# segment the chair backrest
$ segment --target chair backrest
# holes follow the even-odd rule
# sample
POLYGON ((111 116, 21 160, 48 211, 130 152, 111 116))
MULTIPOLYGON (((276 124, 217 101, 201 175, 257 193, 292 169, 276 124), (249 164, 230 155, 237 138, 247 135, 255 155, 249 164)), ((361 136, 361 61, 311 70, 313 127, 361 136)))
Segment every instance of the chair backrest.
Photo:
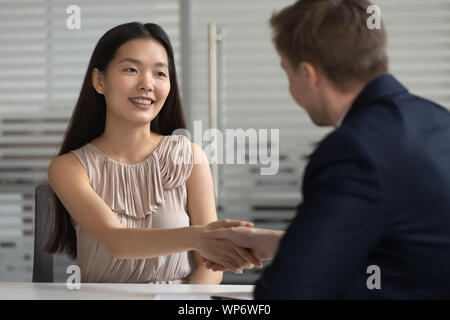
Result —
POLYGON ((50 202, 52 191, 50 184, 41 184, 36 187, 35 194, 35 217, 34 250, 33 273, 32 282, 66 282, 66 279, 71 275, 66 273, 67 267, 70 265, 77 265, 76 260, 72 260, 67 255, 57 254, 53 255, 45 252, 44 248, 49 238, 52 221, 54 214, 50 206, 50 202))

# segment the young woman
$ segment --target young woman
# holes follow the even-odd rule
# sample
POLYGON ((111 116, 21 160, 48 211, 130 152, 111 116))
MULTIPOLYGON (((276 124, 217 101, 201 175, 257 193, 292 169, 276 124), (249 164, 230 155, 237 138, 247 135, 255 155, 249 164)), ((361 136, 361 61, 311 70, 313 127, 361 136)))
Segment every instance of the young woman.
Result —
POLYGON ((77 259, 83 282, 184 283, 221 283, 222 274, 208 270, 202 262, 201 257, 216 261, 236 272, 258 262, 249 251, 222 240, 209 240, 202 235, 205 229, 238 226, 251 226, 251 223, 236 221, 217 221, 212 180, 207 159, 202 149, 183 136, 170 134, 176 129, 185 128, 178 88, 172 47, 166 34, 158 25, 132 22, 114 27, 100 39, 92 55, 76 106, 58 156, 50 163, 47 176, 54 193, 55 217, 53 231, 46 247, 49 253, 64 252, 77 259), (190 259, 189 251, 194 251, 194 258, 190 259))

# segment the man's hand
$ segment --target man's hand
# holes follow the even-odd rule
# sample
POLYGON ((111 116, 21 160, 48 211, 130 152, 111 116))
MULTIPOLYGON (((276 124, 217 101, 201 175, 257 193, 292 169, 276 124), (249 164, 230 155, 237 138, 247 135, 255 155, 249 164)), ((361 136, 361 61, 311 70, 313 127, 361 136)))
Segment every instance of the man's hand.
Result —
MULTIPOLYGON (((237 246, 244 248, 248 248, 255 258, 261 261, 273 258, 276 253, 280 241, 285 231, 251 228, 247 226, 237 226, 235 227, 223 228, 204 231, 204 237, 217 240, 227 240, 237 246)), ((212 259, 205 259, 206 265, 209 268, 215 271, 233 270, 228 269, 227 267, 212 259)), ((259 267, 262 267, 261 262, 253 263, 259 267)))

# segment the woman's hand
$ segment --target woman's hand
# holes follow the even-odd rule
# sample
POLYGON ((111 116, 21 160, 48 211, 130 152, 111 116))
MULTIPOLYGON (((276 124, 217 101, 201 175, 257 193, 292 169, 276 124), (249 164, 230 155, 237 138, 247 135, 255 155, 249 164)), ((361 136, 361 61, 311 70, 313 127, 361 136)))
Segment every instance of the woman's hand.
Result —
POLYGON ((209 239, 204 236, 204 230, 211 230, 235 227, 253 227, 252 223, 243 221, 225 220, 216 221, 204 226, 196 226, 200 232, 196 248, 200 253, 204 259, 208 260, 220 265, 233 272, 241 274, 243 268, 253 268, 254 265, 261 265, 260 261, 254 257, 252 253, 248 250, 235 245, 228 240, 214 239, 209 239))

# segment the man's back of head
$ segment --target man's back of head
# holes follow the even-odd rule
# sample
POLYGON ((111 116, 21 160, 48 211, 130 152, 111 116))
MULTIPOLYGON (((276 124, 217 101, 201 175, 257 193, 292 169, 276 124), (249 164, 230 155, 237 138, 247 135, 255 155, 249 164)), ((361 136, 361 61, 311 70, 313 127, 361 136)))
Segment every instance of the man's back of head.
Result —
POLYGON ((366 9, 372 5, 368 0, 300 0, 272 16, 270 22, 274 31, 273 41, 280 55, 285 56, 294 69, 303 61, 310 63, 321 70, 336 87, 344 92, 352 89, 356 84, 365 83, 379 76, 388 72, 388 60, 386 52, 387 38, 386 32, 382 23, 379 29, 369 29, 366 22, 370 16, 366 9))

